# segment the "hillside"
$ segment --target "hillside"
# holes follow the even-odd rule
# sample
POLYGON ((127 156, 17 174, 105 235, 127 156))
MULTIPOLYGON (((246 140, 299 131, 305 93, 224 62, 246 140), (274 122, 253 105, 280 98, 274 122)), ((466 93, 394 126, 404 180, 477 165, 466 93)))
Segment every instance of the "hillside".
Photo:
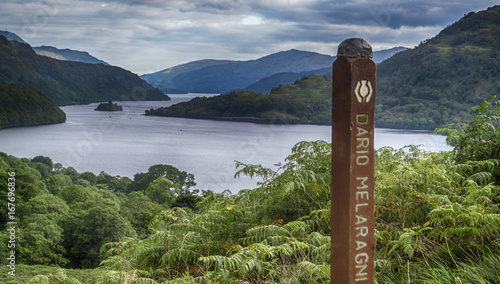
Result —
MULTIPOLYGON (((292 50, 275 53, 255 60, 243 61, 211 60, 204 60, 196 61, 166 69, 155 73, 140 76, 154 86, 167 93, 174 93, 183 90, 187 92, 216 93, 228 93, 236 91, 247 90, 268 94, 271 89, 279 86, 290 84, 306 75, 323 75, 329 72, 335 57, 312 52, 292 50)), ((374 62, 379 62, 391 56, 395 53, 405 49, 404 47, 396 47, 391 49, 374 52, 374 62)))
POLYGON ((13 84, 5 83, 0 83, 0 129, 12 127, 39 125, 57 123, 63 123, 66 119, 66 115, 56 104, 51 101, 42 93, 37 89, 26 84, 20 83, 13 84))
POLYGON ((248 121, 262 123, 292 123, 331 124, 331 82, 324 76, 317 76, 311 75, 296 81, 293 85, 281 86, 272 90, 269 96, 250 91, 233 92, 227 95, 221 95, 207 98, 207 97, 196 98, 190 101, 181 103, 165 108, 147 110, 145 115, 182 117, 239 121, 248 121))
POLYGON ((0 35, 0 82, 14 83, 19 82, 26 83, 37 88, 58 105, 85 104, 93 102, 129 100, 166 100, 171 99, 157 89, 153 87, 133 73, 118 67, 69 61, 62 61, 38 55, 33 50, 29 45, 20 43, 16 41, 9 41, 4 37, 0 35))
POLYGON ((98 59, 91 55, 87 52, 68 49, 59 49, 55 47, 49 46, 41 46, 39 47, 33 47, 33 49, 37 54, 49 57, 60 60, 70 61, 74 61, 86 63, 99 64, 110 65, 103 61, 98 59))
POLYGON ((438 35, 422 43, 416 48, 404 51, 397 54, 378 65, 377 74, 377 111, 376 118, 378 127, 417 129, 432 129, 452 123, 460 124, 471 119, 466 110, 496 94, 500 88, 500 54, 498 50, 500 43, 500 5, 476 13, 472 12, 455 23, 442 30, 438 35))

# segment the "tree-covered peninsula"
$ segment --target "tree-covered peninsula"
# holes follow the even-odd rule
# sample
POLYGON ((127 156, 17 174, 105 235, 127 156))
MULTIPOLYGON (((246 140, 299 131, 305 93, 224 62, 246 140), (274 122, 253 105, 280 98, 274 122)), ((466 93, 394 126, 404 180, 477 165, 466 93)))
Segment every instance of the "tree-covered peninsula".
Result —
POLYGON ((282 86, 272 89, 269 95, 264 95, 250 91, 233 92, 227 95, 222 95, 211 97, 201 97, 185 102, 162 108, 146 110, 146 115, 166 116, 239 121, 249 121, 261 123, 323 124, 331 124, 331 82, 324 76, 311 75, 298 80, 293 85, 282 86))
POLYGON ((48 124, 59 123, 65 122, 66 118, 66 114, 54 103, 44 95, 41 91, 36 88, 23 83, 10 84, 8 83, 0 83, 0 129, 5 128, 24 126, 28 126, 48 124))

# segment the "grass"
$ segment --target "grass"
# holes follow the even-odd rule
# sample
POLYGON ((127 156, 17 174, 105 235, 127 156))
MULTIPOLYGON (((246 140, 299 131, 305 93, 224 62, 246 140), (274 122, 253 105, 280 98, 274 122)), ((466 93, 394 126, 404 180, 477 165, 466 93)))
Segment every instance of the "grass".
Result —
MULTIPOLYGON (((53 266, 33 265, 28 265, 16 264, 15 276, 12 276, 7 273, 11 270, 5 265, 0 266, 0 283, 5 284, 23 284, 28 282, 32 278, 37 275, 56 274, 61 268, 53 266)), ((97 280, 101 278, 104 274, 103 270, 95 269, 64 269, 68 277, 75 278, 79 280, 83 283, 98 283, 97 280)))
MULTIPOLYGON (((489 253, 479 259, 471 260, 468 262, 460 262, 455 266, 448 263, 443 259, 429 259, 429 263, 425 264, 420 260, 410 262, 405 265, 402 264, 387 271, 376 273, 376 283, 385 283, 404 284, 408 283, 437 284, 465 284, 482 283, 487 284, 500 283, 500 255, 493 253, 489 253)), ((15 277, 8 275, 9 268, 5 265, 0 266, 0 283, 5 284, 24 284, 37 275, 56 274, 61 268, 52 266, 34 265, 20 265, 16 265, 15 277)), ((277 266, 275 273, 279 275, 280 283, 328 283, 328 279, 314 279, 311 274, 311 271, 302 266, 277 266)), ((103 283, 105 271, 100 269, 64 269, 68 278, 73 278, 77 279, 83 283, 103 283)), ((329 273, 326 270, 322 273, 329 273)), ((182 283, 182 280, 175 283, 182 283)), ((50 282, 53 283, 62 283, 60 282, 50 282)))

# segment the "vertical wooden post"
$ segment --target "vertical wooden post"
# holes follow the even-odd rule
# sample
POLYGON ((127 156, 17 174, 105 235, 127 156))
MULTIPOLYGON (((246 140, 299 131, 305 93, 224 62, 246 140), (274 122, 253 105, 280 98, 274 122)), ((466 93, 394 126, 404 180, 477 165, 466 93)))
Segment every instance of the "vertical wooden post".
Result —
POLYGON ((371 60, 372 54, 372 48, 365 40, 358 38, 351 38, 344 41, 339 45, 337 58, 333 64, 332 103, 332 141, 331 228, 331 283, 341 284, 356 283, 373 283, 374 263, 374 112, 375 108, 376 64, 371 60))

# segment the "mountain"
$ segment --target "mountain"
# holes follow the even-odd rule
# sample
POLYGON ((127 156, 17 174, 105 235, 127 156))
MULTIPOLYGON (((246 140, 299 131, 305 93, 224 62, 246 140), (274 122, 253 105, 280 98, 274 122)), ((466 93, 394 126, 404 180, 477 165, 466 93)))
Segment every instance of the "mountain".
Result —
MULTIPOLYGON (((290 72, 286 72, 274 74, 268 77, 260 79, 260 80, 240 90, 248 90, 257 92, 265 94, 268 94, 272 89, 281 85, 286 85, 291 84, 304 76, 313 75, 323 75, 331 72, 331 65, 325 68, 301 72, 299 73, 290 72)), ((379 63, 395 54, 398 52, 408 49, 400 46, 385 50, 377 51, 373 52, 373 58, 374 62, 379 63)))
POLYGON ((10 41, 11 40, 17 41, 21 43, 27 44, 29 44, 20 37, 16 34, 8 31, 0 31, 0 36, 3 36, 10 41))
POLYGON ((331 56, 310 52, 301 51, 292 49, 292 50, 275 53, 255 60, 243 61, 224 61, 206 60, 189 63, 189 67, 186 71, 167 76, 167 80, 157 79, 165 75, 165 71, 173 69, 178 71, 186 66, 178 66, 171 68, 152 74, 141 76, 153 85, 161 89, 170 88, 184 90, 188 92, 209 93, 223 93, 236 89, 240 89, 254 83, 263 78, 282 72, 301 72, 323 68, 331 64, 332 60, 331 56), (151 80, 152 76, 156 81, 151 80), (204 66, 200 63, 207 64, 204 66))
POLYGON ((98 59, 91 55, 87 52, 79 51, 68 49, 60 49, 50 46, 41 46, 39 47, 33 47, 33 49, 37 54, 49 57, 60 60, 73 61, 81 62, 86 63, 98 64, 100 63, 106 65, 110 65, 103 61, 98 59))
POLYGON ((201 60, 195 61, 180 65, 165 69, 161 71, 150 74, 145 74, 140 77, 145 80, 152 85, 163 91, 165 93, 173 93, 177 94, 182 93, 187 93, 187 91, 175 88, 175 82, 173 81, 175 77, 183 73, 187 73, 199 70, 206 67, 213 66, 221 65, 229 63, 234 63, 238 61, 224 60, 217 60, 207 59, 205 60, 201 60))
MULTIPOLYGON (((329 72, 335 57, 312 52, 303 51, 292 49, 292 50, 275 53, 255 60, 241 61, 206 60, 196 61, 166 69, 152 74, 140 76, 154 86, 167 93, 169 89, 183 90, 187 92, 212 93, 227 93, 239 90, 249 90, 268 94, 272 88, 282 85, 290 84, 306 75, 322 75, 329 72)), ((374 61, 382 60, 397 52, 405 49, 403 46, 387 50, 374 52, 374 61)))
POLYGON ((66 121, 66 115, 55 103, 50 100, 41 92, 37 89, 24 83, 17 83, 13 84, 5 83, 0 83, 0 129, 13 127, 39 125, 56 123, 60 123, 66 121))
POLYGON ((438 35, 423 42, 415 48, 400 52, 379 64, 377 70, 377 108, 376 119, 377 127, 420 129, 432 129, 445 126, 451 123, 459 124, 469 121, 471 117, 467 112, 470 107, 477 105, 497 94, 500 89, 500 53, 498 49, 500 45, 500 6, 495 6, 479 12, 471 12, 458 21, 442 30, 438 35))
POLYGON ((0 36, 0 82, 14 83, 19 82, 26 83, 37 88, 58 105, 79 104, 85 104, 93 102, 129 100, 166 100, 170 98, 131 72, 118 67, 69 61, 62 61, 43 56, 37 55, 29 45, 7 40, 4 36, 0 36))

